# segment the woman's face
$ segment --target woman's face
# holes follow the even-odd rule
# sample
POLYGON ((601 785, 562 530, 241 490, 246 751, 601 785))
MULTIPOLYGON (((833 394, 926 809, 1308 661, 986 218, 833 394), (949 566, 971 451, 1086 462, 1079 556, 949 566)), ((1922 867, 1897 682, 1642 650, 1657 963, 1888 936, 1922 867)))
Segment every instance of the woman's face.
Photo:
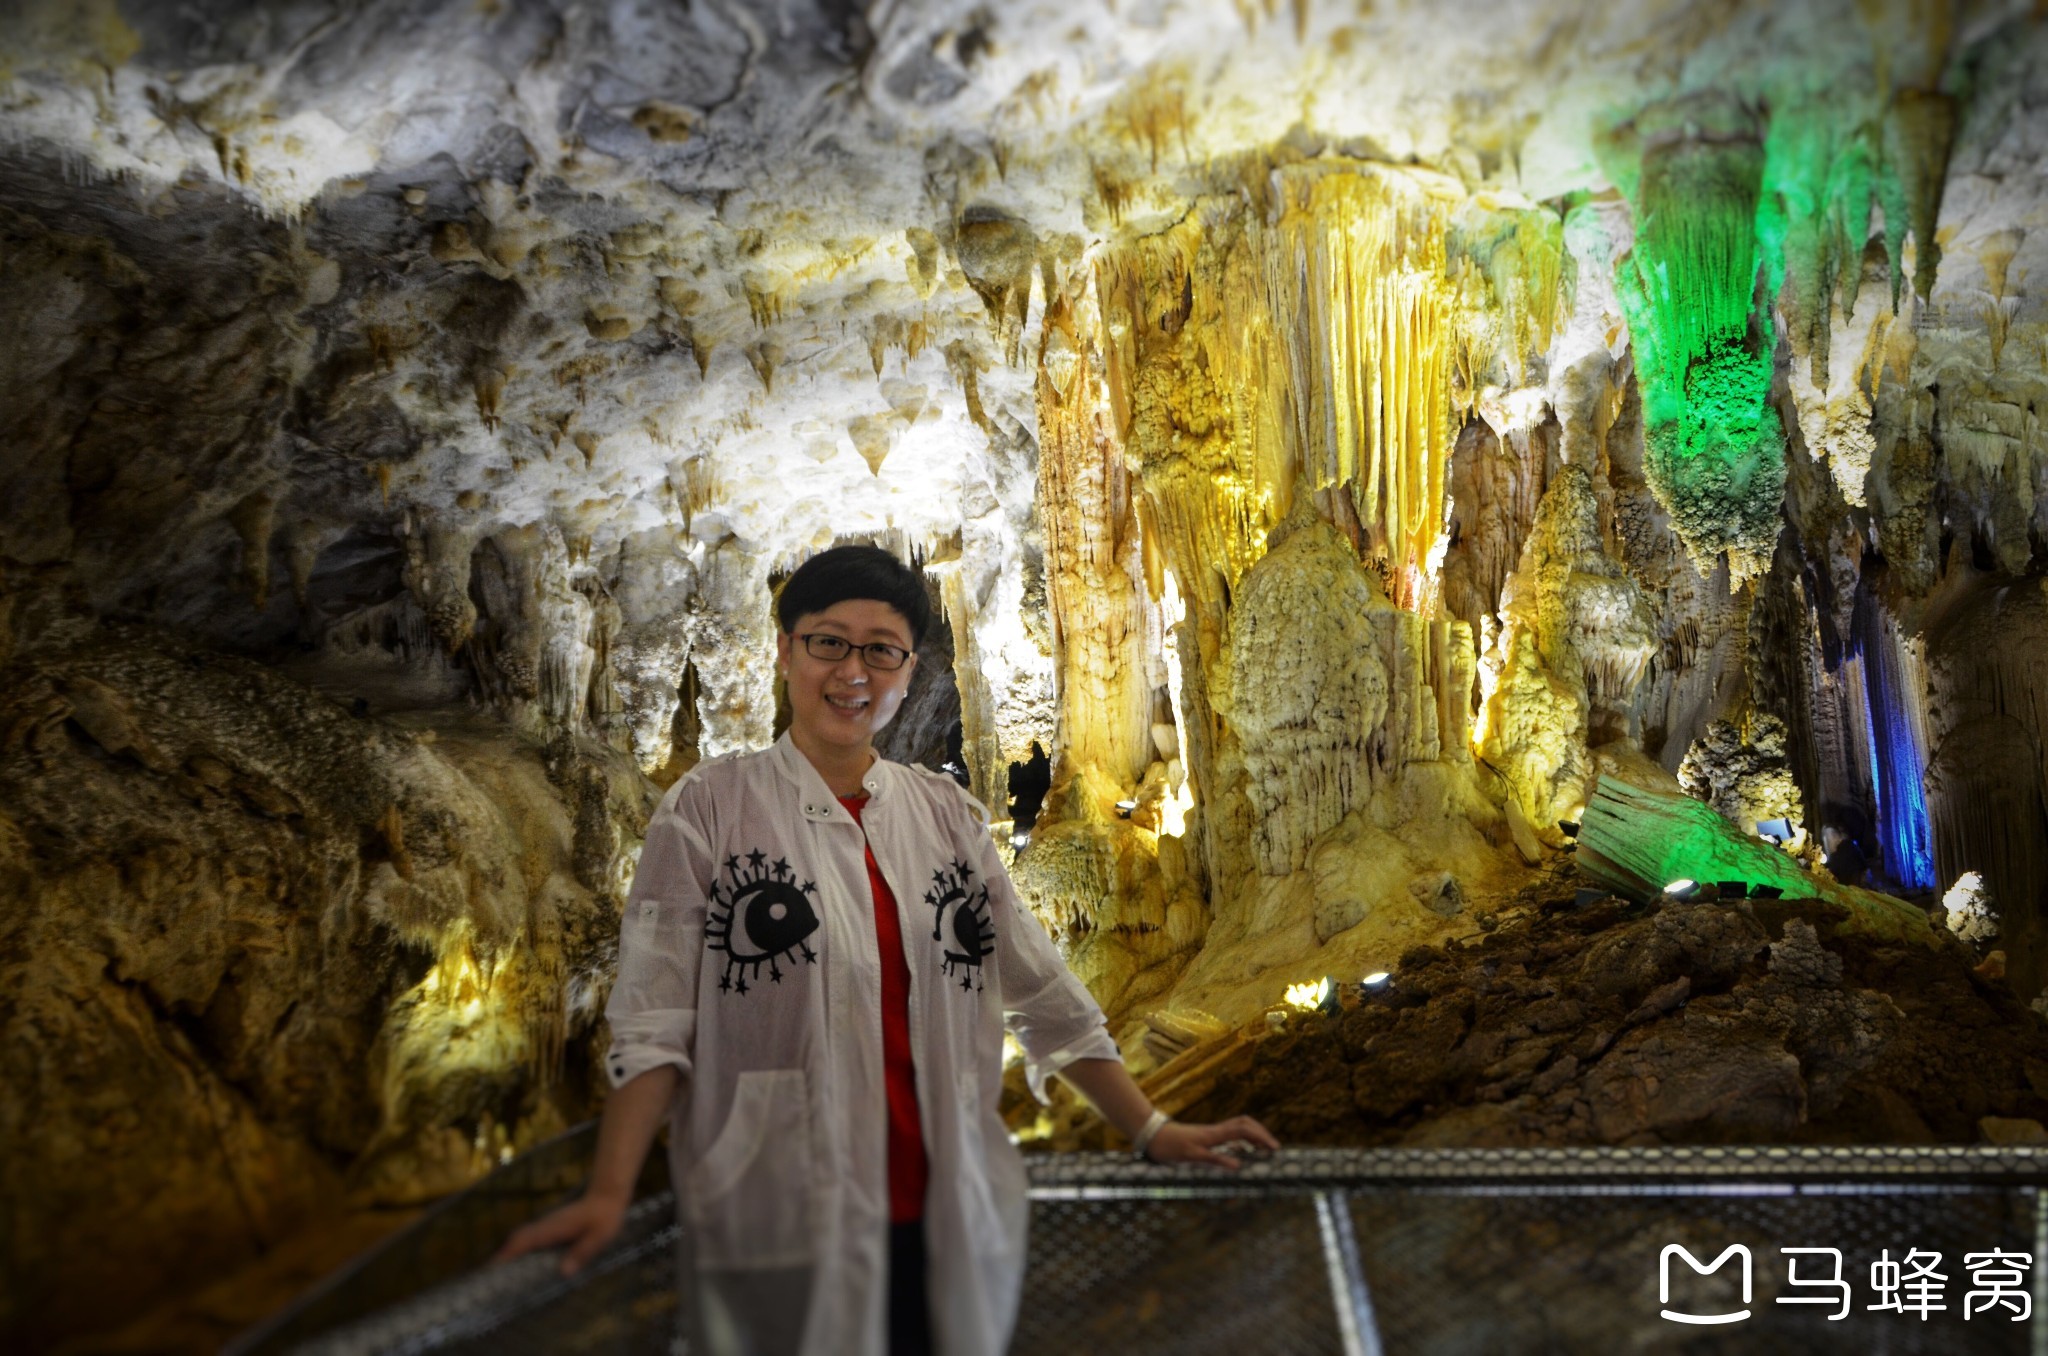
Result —
POLYGON ((914 648, 908 622, 894 607, 876 600, 850 599, 798 618, 791 631, 778 634, 778 657, 785 677, 795 739, 826 747, 863 748, 892 720, 904 699, 917 659, 912 652, 899 669, 870 668, 860 647, 880 642, 909 652, 914 648), (854 647, 838 661, 821 660, 810 654, 802 637, 817 634, 837 636, 854 647))

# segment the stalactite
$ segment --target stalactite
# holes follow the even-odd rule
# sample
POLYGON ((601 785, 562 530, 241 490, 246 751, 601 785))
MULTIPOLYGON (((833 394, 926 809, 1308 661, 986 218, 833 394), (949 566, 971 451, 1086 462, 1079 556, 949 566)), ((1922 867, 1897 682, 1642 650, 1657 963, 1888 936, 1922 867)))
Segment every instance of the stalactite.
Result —
POLYGON ((1227 664, 1224 649, 1231 604, 1244 576, 1266 549, 1266 534, 1291 494, 1293 478, 1270 402, 1258 399, 1270 364, 1270 320, 1259 297, 1257 255, 1236 203, 1204 206, 1161 233, 1132 241, 1097 260, 1092 283, 1102 321, 1103 398, 1142 479, 1142 519, 1151 531, 1162 574, 1173 574, 1186 612, 1174 631, 1182 674, 1180 735, 1186 747, 1201 876, 1215 889, 1230 888, 1250 870, 1250 818, 1223 762, 1226 742, 1220 719, 1211 709, 1208 690, 1227 664))
POLYGON ((593 691, 592 712, 610 711, 599 724, 608 739, 630 749, 641 769, 664 786, 696 761, 694 679, 689 669, 696 631, 687 604, 697 578, 689 538, 669 523, 634 534, 588 582, 604 584, 593 638, 603 637, 611 623, 604 610, 615 603, 618 617, 593 678, 593 690, 602 682, 611 689, 610 697, 593 691), (689 702, 687 717, 679 708, 689 702))
POLYGON ((1500 607, 1505 584, 1517 565, 1558 457, 1557 425, 1547 423, 1534 428, 1512 411, 1481 408, 1482 418, 1464 425, 1450 467, 1451 518, 1455 542, 1445 554, 1443 589, 1445 610, 1474 624, 1493 617, 1500 607))
POLYGON ((1037 252, 1037 239, 1028 224, 996 208, 970 207, 954 229, 953 246, 964 276, 983 302, 992 335, 1003 347, 1008 361, 1014 364, 1028 323, 1033 270, 1037 252))
POLYGON ((1909 87, 1895 93, 1884 122, 1885 168, 1882 184, 1892 282, 1892 309, 1897 312, 1902 292, 1904 236, 1909 224, 1915 247, 1914 288, 1923 303, 1930 298, 1941 254, 1936 228, 1956 120, 1956 101, 1943 93, 1909 87))
POLYGON ((1738 581, 1765 570, 1777 532, 1784 481, 1784 435, 1775 408, 1767 401, 1772 377, 1774 340, 1768 315, 1751 320, 1759 261, 1756 221, 1765 154, 1741 109, 1700 109, 1721 124, 1710 133, 1688 124, 1643 150, 1635 199, 1637 242, 1617 270, 1617 290, 1628 324, 1644 395, 1647 476, 1687 547, 1702 564, 1726 550, 1738 581))
POLYGON ((1627 715, 1636 689, 1657 649, 1656 627, 1646 598, 1624 569, 1607 554, 1598 521, 1599 506, 1590 475, 1582 466, 1564 466, 1539 509, 1524 555, 1519 581, 1530 593, 1540 652, 1553 671, 1576 677, 1586 694, 1594 732, 1610 738, 1627 734, 1627 715))
POLYGON ((1766 165, 1757 230, 1767 277, 1783 283, 1783 312, 1794 359, 1807 359, 1813 382, 1826 388, 1835 307, 1838 297, 1845 316, 1855 312, 1875 191, 1875 128, 1844 119, 1839 103, 1813 99, 1786 106, 1772 118, 1766 142, 1766 165))
POLYGON ((1337 173, 1320 166, 1277 170, 1280 217, 1265 255, 1265 301, 1272 319, 1282 422, 1308 489, 1347 486, 1375 552, 1388 558, 1400 606, 1426 609, 1434 603, 1435 559, 1444 530, 1444 489, 1452 436, 1452 374, 1461 339, 1458 295, 1447 279, 1444 214, 1438 204, 1383 171, 1350 167, 1337 173))
POLYGON ((1858 734, 1867 704, 1859 661, 1846 661, 1830 669, 1818 646, 1809 647, 1809 675, 1807 681, 1815 778, 1812 787, 1816 823, 1828 823, 1839 815, 1841 807, 1871 804, 1874 794, 1868 762, 1868 745, 1858 734))
POLYGON ((591 645, 592 603, 572 585, 569 547, 559 529, 549 522, 500 531, 489 540, 493 551, 480 557, 490 568, 479 582, 491 628, 489 642, 476 657, 502 687, 496 696, 507 703, 530 702, 542 722, 555 727, 579 728, 583 725, 595 657, 591 645))
POLYGON ((622 751, 632 751, 631 733, 618 692, 612 656, 624 621, 622 609, 598 578, 590 576, 578 581, 578 591, 589 601, 591 617, 587 643, 590 659, 586 669, 585 689, 580 699, 585 717, 607 741, 622 751))
POLYGON ((1867 591, 1859 600, 1853 631, 1866 686, 1868 722, 1865 727, 1874 772, 1879 839, 1884 873, 1910 891, 1935 889, 1935 868, 1924 787, 1928 748, 1923 713, 1925 686, 1918 679, 1918 664, 1875 598, 1867 591))
POLYGON ((1877 550, 1884 558, 1892 585, 1908 596, 1922 595, 1931 587, 1941 567, 1940 510, 1936 500, 1941 478, 1939 472, 1940 449, 1935 441, 1936 395, 1926 388, 1910 387, 1904 389, 1888 388, 1879 394, 1877 439, 1868 480, 1877 550))
POLYGON ((1492 195, 1481 193, 1458 211, 1447 239, 1448 268, 1454 278, 1470 272, 1485 281, 1490 308, 1499 313, 1502 355, 1509 367, 1510 384, 1519 387, 1541 379, 1531 369, 1546 352, 1572 308, 1575 283, 1573 261, 1565 246, 1563 217, 1550 212, 1530 209, 1526 204, 1504 209, 1492 195))
POLYGON ((286 552, 293 597, 302 614, 309 608, 312 577, 321 552, 339 532, 312 522, 302 520, 293 524, 287 533, 286 552))
MULTIPOLYGON (((1242 177, 1253 193, 1201 200, 1169 228, 1107 248, 1092 261, 1092 297, 1100 313, 1101 400, 1137 471, 1152 575, 1174 577, 1186 617, 1175 626, 1182 739, 1204 872, 1214 890, 1230 892, 1255 868, 1257 816, 1246 810, 1246 741, 1209 699, 1228 682, 1229 642, 1245 582, 1267 552, 1269 534, 1290 511, 1310 502, 1410 615, 1376 622, 1373 645, 1395 676, 1393 711, 1373 732, 1376 766, 1468 756, 1475 666, 1470 627, 1434 622, 1446 531, 1446 486, 1455 418, 1472 411, 1477 370, 1504 371, 1492 350, 1548 343, 1564 268, 1555 214, 1488 203, 1463 209, 1455 260, 1450 247, 1452 208, 1464 195, 1425 175, 1335 157, 1276 169, 1247 167, 1242 177)), ((1531 436, 1529 449, 1539 490, 1550 458, 1548 436, 1531 436)), ((1522 350, 1508 364, 1526 369, 1534 355, 1522 350)))

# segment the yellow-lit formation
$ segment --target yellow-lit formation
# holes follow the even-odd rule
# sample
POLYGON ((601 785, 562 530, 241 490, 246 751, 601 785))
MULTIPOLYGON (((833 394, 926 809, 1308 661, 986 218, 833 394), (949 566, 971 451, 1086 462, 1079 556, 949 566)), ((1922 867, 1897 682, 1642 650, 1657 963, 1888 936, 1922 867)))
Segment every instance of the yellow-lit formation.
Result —
POLYGON ((1444 493, 1452 429, 1453 369, 1462 341, 1459 295, 1448 276, 1445 251, 1446 203, 1408 177, 1376 166, 1317 167, 1275 174, 1281 216, 1264 249, 1264 301, 1277 342, 1269 351, 1268 389, 1280 405, 1278 422, 1300 476, 1297 489, 1319 492, 1338 488, 1348 497, 1367 554, 1387 559, 1397 604, 1428 611, 1434 581, 1427 568, 1444 528, 1444 493))

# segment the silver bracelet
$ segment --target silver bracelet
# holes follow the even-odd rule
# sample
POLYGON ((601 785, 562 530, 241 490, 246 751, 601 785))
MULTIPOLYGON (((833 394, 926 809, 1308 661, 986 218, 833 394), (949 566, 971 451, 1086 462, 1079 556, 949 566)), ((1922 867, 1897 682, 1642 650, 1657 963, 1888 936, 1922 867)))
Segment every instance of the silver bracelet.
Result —
POLYGON ((1166 1113, 1155 1108, 1145 1124, 1133 1139, 1133 1156, 1142 1161, 1149 1161, 1149 1147, 1160 1130, 1171 1121, 1166 1113))

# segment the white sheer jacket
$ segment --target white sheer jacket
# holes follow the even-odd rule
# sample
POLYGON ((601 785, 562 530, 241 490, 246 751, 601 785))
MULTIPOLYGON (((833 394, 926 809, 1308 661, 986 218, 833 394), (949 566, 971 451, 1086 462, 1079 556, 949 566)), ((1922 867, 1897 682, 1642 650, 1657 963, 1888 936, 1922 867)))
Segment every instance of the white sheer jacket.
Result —
POLYGON ((1004 1352, 1014 1321, 1023 1268, 1026 1207, 1023 1165, 997 1114, 1005 1028, 1019 1039, 1035 1093, 1056 1070, 1080 1057, 1118 1058, 1100 1009, 1017 898, 995 851, 982 807, 945 776, 879 760, 864 778, 869 800, 858 824, 786 736, 769 750, 705 762, 671 788, 651 820, 622 924, 618 977, 606 1010, 614 1039, 606 1063, 614 1086, 667 1063, 684 1079, 671 1119, 670 1154, 696 1286, 699 1349, 752 1353, 873 1353, 886 1350, 887 1177, 879 954, 864 848, 868 843, 897 903, 910 982, 910 1032, 930 1186, 925 1210, 936 1348, 952 1354, 1004 1352))

